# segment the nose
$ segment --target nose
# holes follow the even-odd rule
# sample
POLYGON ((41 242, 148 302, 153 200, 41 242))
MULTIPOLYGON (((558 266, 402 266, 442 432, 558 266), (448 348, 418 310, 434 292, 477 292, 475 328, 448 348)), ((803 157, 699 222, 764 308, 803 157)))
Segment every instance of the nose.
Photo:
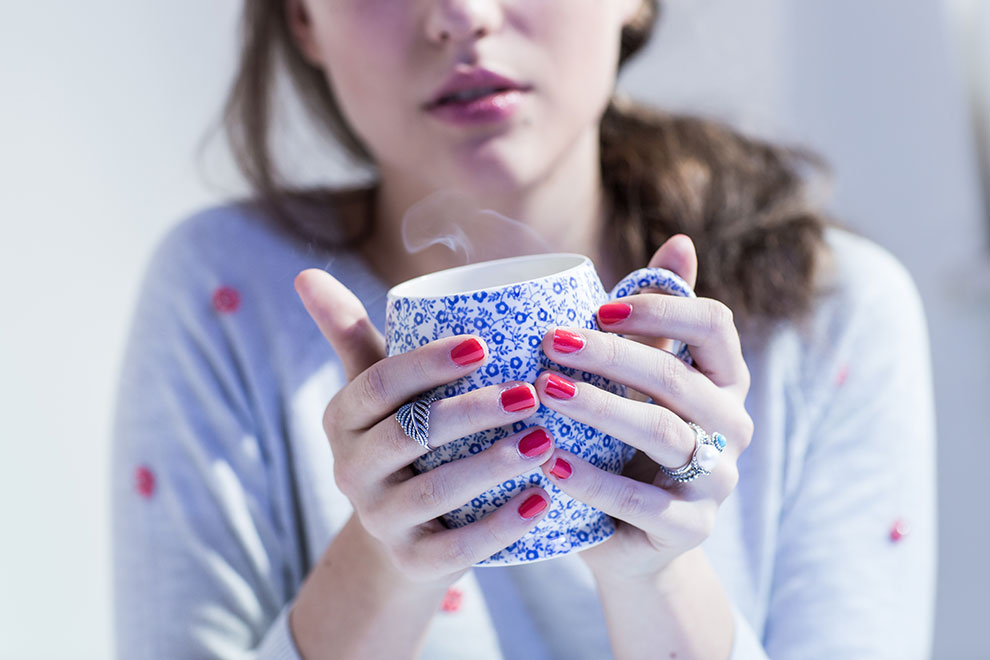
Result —
POLYGON ((427 37, 432 41, 440 44, 481 38, 499 29, 502 19, 502 13, 498 0, 434 0, 431 5, 426 22, 427 37))

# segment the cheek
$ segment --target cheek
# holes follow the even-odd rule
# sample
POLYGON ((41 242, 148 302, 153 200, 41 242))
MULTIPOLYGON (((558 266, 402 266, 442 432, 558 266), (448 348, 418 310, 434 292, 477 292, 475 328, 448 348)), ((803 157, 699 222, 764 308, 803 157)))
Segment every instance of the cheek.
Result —
POLYGON ((376 156, 378 144, 394 144, 396 127, 402 126, 401 114, 408 111, 408 100, 403 95, 408 88, 406 81, 409 71, 405 64, 409 47, 410 29, 402 12, 396 11, 394 0, 361 0, 365 5, 350 0, 341 3, 342 7, 329 11, 325 18, 322 47, 324 67, 335 97, 349 125, 376 156))
POLYGON ((554 112, 565 116, 572 115, 584 122, 598 115, 604 108, 614 86, 618 59, 619 37, 621 26, 614 9, 599 0, 570 0, 575 6, 575 11, 548 11, 534 22, 540 32, 532 36, 536 43, 542 44, 546 54, 549 82, 556 91, 553 98, 554 112))

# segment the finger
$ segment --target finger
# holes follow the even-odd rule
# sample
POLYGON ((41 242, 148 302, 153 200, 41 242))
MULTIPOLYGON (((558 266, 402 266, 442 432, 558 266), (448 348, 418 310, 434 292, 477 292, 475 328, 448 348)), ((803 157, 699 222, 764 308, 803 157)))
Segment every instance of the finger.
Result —
MULTIPOLYGON (((697 255, 694 244, 686 234, 678 234, 669 238, 659 247, 650 260, 647 267, 652 268, 662 268, 672 271, 681 277, 691 288, 695 287, 698 269, 697 255)), ((670 352, 675 352, 674 343, 671 339, 655 337, 636 337, 636 341, 670 352)))
POLYGON ((356 376, 348 386, 339 391, 328 407, 328 423, 341 424, 352 430, 367 429, 392 416, 399 407, 415 396, 444 384, 454 382, 482 366, 488 359, 488 345, 479 337, 463 335, 439 339, 411 351, 380 360, 356 376))
POLYGON ((295 289, 307 310, 340 359, 349 381, 385 356, 385 339, 371 322, 362 303, 352 292, 328 273, 319 269, 307 269, 298 274, 294 282, 295 289))
POLYGON ((721 302, 711 299, 699 298, 695 299, 653 294, 637 294, 603 305, 598 312, 599 325, 604 330, 617 333, 673 338, 688 344, 696 367, 720 387, 739 386, 748 390, 749 373, 742 355, 741 345, 731 310, 721 302))
POLYGON ((554 449, 553 437, 543 427, 532 427, 498 441, 485 451, 446 463, 403 482, 394 488, 383 508, 382 517, 401 527, 413 527, 443 515, 469 502, 479 494, 519 476, 538 469, 540 464, 548 458, 554 449))
POLYGON ((648 264, 649 268, 664 268, 677 274, 693 288, 697 285, 698 263, 696 249, 690 237, 684 234, 678 234, 669 238, 654 254, 648 264))
MULTIPOLYGON (((533 385, 516 381, 482 388, 433 402, 430 406, 429 423, 429 446, 433 449, 482 431, 503 427, 523 420, 533 415, 539 409, 539 399, 533 385)), ((363 454, 367 463, 363 468, 368 474, 383 477, 404 467, 429 451, 407 436, 393 415, 389 415, 376 424, 371 433, 373 439, 363 454)))
POLYGON ((722 390, 705 375, 668 352, 620 336, 585 329, 554 328, 544 337, 542 347, 546 355, 556 363, 605 377, 624 384, 646 395, 686 420, 705 419, 716 427, 725 427, 721 420, 711 418, 714 411, 735 407, 736 403, 729 393, 722 390))
POLYGON ((596 467, 573 454, 559 448, 540 466, 545 475, 566 494, 607 514, 642 529, 649 529, 657 525, 657 519, 662 519, 669 511, 675 500, 675 495, 654 485, 611 473, 596 467))
POLYGON ((701 495, 694 490, 673 492, 649 483, 640 482, 621 475, 616 475, 596 467, 571 453, 558 448, 541 467, 547 478, 566 494, 663 541, 663 546, 679 548, 692 547, 709 536, 714 525, 714 517, 725 495, 701 495))
POLYGON ((551 495, 541 488, 531 488, 525 490, 480 520, 461 528, 442 531, 424 536, 414 544, 411 550, 415 563, 435 569, 444 569, 448 572, 471 565, 488 558, 519 540, 537 525, 550 509, 551 495))
POLYGON ((605 391, 588 383, 575 382, 556 372, 542 372, 535 383, 542 404, 577 421, 587 424, 640 450, 658 464, 675 469, 690 461, 695 445, 695 433, 679 416, 662 406, 631 400, 605 391))

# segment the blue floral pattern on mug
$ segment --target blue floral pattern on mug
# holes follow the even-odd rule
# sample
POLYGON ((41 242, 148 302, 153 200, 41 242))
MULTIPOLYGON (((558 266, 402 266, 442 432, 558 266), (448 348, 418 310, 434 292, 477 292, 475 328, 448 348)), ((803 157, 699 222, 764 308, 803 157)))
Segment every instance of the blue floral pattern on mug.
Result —
MULTIPOLYGON (((520 283, 437 297, 404 297, 388 292, 386 319, 386 339, 389 356, 402 353, 444 337, 462 334, 476 334, 487 342, 491 358, 486 365, 463 378, 432 391, 442 399, 480 388, 516 380, 533 383, 540 371, 552 369, 624 397, 626 387, 598 375, 567 368, 553 362, 541 351, 541 340, 550 328, 560 326, 597 329, 596 312, 600 304, 650 288, 677 295, 695 296, 688 285, 675 274, 664 269, 640 269, 628 275, 607 295, 591 261, 585 257, 578 265, 552 275, 520 283)), ((524 537, 475 566, 519 564, 551 558, 597 545, 616 532, 613 518, 567 495, 547 479, 537 465, 531 472, 506 481, 441 517, 449 528, 457 528, 480 520, 528 486, 539 486, 551 492, 551 508, 542 521, 524 537)), ((619 474, 636 449, 596 429, 540 406, 536 413, 522 422, 470 435, 437 448, 416 460, 412 466, 421 473, 459 458, 484 451, 496 441, 530 426, 543 425, 553 436, 557 445, 602 469, 619 474)), ((682 359, 691 360, 686 345, 676 352, 682 359)))

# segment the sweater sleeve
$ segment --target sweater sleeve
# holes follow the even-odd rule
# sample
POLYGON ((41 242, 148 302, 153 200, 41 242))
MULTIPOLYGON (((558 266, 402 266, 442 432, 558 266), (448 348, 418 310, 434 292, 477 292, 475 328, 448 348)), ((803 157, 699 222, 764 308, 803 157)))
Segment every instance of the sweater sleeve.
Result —
POLYGON ((115 632, 118 658, 298 658, 287 624, 287 612, 298 578, 298 562, 293 561, 292 524, 279 503, 286 457, 263 442, 258 422, 261 396, 253 389, 243 341, 234 338, 227 319, 239 303, 236 290, 225 285, 197 250, 192 228, 170 233, 155 253, 142 284, 120 376, 113 431, 113 557, 115 592, 115 632))
MULTIPOLYGON (((926 322, 918 293, 906 270, 890 256, 878 250, 837 303, 835 312, 814 336, 822 359, 809 361, 805 382, 818 384, 806 387, 809 439, 788 458, 767 622, 762 639, 768 656, 775 659, 906 659, 930 656, 935 580, 935 436, 933 396, 926 322)), ((760 658, 764 655, 754 648, 736 657, 760 658)))

